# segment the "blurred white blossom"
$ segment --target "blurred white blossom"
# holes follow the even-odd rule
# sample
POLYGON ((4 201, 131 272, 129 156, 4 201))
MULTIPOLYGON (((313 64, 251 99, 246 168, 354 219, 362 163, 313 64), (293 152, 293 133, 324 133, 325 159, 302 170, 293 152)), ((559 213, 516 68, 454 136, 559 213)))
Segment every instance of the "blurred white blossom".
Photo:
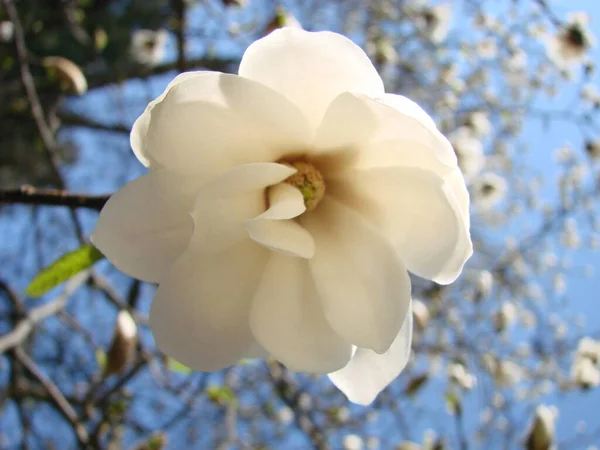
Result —
POLYGON ((5 20, 1 21, 0 22, 0 42, 6 43, 11 41, 13 37, 14 33, 14 25, 11 21, 5 20))
POLYGON ((494 322, 495 328, 498 332, 502 332, 511 326, 515 321, 517 314, 517 309, 514 303, 507 301, 502 304, 499 310, 495 313, 494 318, 494 322))
POLYGON ((600 383, 600 370, 597 364, 590 358, 584 357, 577 357, 574 362, 571 369, 571 376, 575 385, 583 389, 589 389, 598 386, 600 383))
POLYGON ((282 407, 278 409, 276 414, 278 422, 284 425, 288 425, 289 424, 293 421, 294 417, 294 413, 292 409, 286 406, 282 406, 282 407))
POLYGON ((582 62, 590 48, 594 46, 595 42, 595 38, 589 28, 589 17, 587 13, 583 12, 572 12, 567 17, 566 24, 559 29, 556 35, 548 38, 547 43, 548 54, 553 61, 560 66, 570 63, 582 62))
POLYGON ((135 62, 142 65, 154 66, 162 62, 165 56, 166 46, 168 35, 167 30, 158 30, 158 31, 143 29, 133 31, 131 38, 130 53, 135 62))
POLYGON ((442 3, 436 6, 424 6, 416 16, 416 24, 422 29, 432 42, 436 43, 440 43, 447 37, 450 27, 452 19, 452 8, 450 3, 442 3))
POLYGON ((413 299, 412 305, 414 318, 414 322, 417 326, 421 330, 425 329, 428 324, 430 317, 429 311, 426 305, 422 301, 417 299, 413 299))
POLYGON ((458 362, 452 362, 448 364, 447 371, 448 377, 451 382, 456 384, 466 390, 470 390, 474 388, 477 383, 477 379, 475 375, 471 374, 462 363, 458 362))
POLYGON ((460 127, 450 134, 448 137, 454 148, 458 160, 458 164, 466 180, 469 181, 479 174, 483 168, 485 163, 485 159, 482 142, 473 132, 470 127, 460 127))
POLYGON ((502 201, 506 195, 508 188, 505 178, 490 172, 485 172, 475 178, 472 182, 471 189, 473 202, 474 206, 484 211, 492 208, 502 201))
POLYGON ((359 436, 355 434, 349 434, 343 437, 343 449, 346 450, 362 450, 363 448, 363 439, 359 436))

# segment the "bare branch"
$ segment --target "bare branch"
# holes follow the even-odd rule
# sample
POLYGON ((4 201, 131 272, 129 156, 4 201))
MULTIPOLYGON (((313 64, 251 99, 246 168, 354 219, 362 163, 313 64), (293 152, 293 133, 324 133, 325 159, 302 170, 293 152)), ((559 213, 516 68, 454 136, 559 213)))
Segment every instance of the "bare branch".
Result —
POLYGON ((65 307, 70 296, 75 290, 85 282, 89 275, 88 271, 84 271, 71 279, 66 285, 62 293, 55 299, 39 307, 33 309, 28 313, 26 318, 19 322, 12 331, 0 337, 0 354, 10 349, 23 343, 38 323, 51 316, 57 313, 65 307))
POLYGON ((13 351, 16 358, 25 368, 29 372, 34 376, 47 391, 53 404, 57 407, 58 411, 67 419, 74 429, 80 444, 85 445, 89 442, 89 437, 84 425, 80 423, 76 412, 57 386, 50 380, 30 357, 26 353, 22 348, 18 348, 13 351))
POLYGON ((110 197, 109 195, 95 195, 77 194, 69 193, 63 190, 51 189, 44 189, 36 188, 30 185, 24 185, 19 188, 0 191, 0 203, 15 204, 27 204, 53 206, 66 206, 72 208, 86 208, 96 210, 101 210, 110 197))

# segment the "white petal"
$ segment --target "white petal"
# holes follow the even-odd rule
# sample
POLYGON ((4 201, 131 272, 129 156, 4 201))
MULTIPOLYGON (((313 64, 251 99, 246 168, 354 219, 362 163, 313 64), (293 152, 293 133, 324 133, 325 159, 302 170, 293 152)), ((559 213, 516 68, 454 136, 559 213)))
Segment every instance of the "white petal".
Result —
POLYGON ((426 112, 415 102, 404 96, 395 94, 385 94, 381 101, 385 104, 395 109, 403 114, 411 116, 423 125, 433 131, 437 131, 437 127, 430 115, 426 112))
POLYGON ((268 188, 268 196, 269 208, 257 218, 274 220, 289 219, 296 217, 305 212, 306 208, 304 202, 303 196, 299 189, 287 183, 282 183, 268 188))
POLYGON ((286 183, 281 183, 268 189, 269 209, 255 218, 246 223, 246 229, 253 240, 271 250, 281 252, 285 254, 307 258, 313 257, 315 247, 313 238, 307 230, 294 221, 284 219, 291 219, 301 214, 306 210, 302 193, 296 188, 286 183))
POLYGON ((163 93, 154 100, 149 103, 144 112, 134 123, 130 137, 130 143, 134 153, 140 162, 147 167, 156 166, 156 162, 152 160, 151 156, 148 153, 148 147, 146 143, 146 138, 152 110, 156 104, 161 102, 172 87, 186 80, 199 75, 204 72, 191 71, 179 74, 168 85, 163 93))
POLYGON ((278 184, 296 171, 292 168, 278 163, 253 163, 234 167, 202 186, 196 197, 195 207, 192 213, 194 224, 193 241, 203 253, 217 253, 235 244, 248 238, 244 225, 248 221, 265 211, 265 189, 269 186, 278 184))
POLYGON ((312 146, 319 151, 343 149, 361 149, 365 142, 372 138, 379 126, 378 118, 373 112, 368 102, 370 99, 355 93, 345 92, 336 97, 328 107, 318 129, 312 146))
POLYGON ((248 350, 244 356, 244 358, 251 359, 265 359, 269 357, 270 356, 268 352, 257 342, 254 342, 254 343, 250 349, 248 350))
POLYGON ((317 133, 315 143, 315 157, 318 164, 325 166, 329 174, 349 169, 398 166, 424 168, 443 176, 457 167, 456 156, 449 142, 437 129, 432 119, 412 101, 400 96, 387 95, 380 101, 361 94, 353 93, 346 93, 341 95, 331 104, 317 133), (395 107, 383 102, 391 101, 395 107), (323 158, 324 162, 317 159, 323 158))
POLYGON ((367 170, 349 171, 337 175, 328 181, 328 190, 329 194, 354 209, 381 229, 384 234, 389 237, 409 271, 441 284, 448 284, 455 280, 462 270, 463 265, 472 253, 472 244, 470 239, 468 218, 447 182, 431 172, 416 168, 382 167, 367 170))
POLYGON ((192 245, 174 265, 168 277, 160 284, 150 310, 150 326, 158 347, 171 357, 194 370, 205 371, 215 371, 228 366, 247 356, 256 345, 248 323, 248 317, 252 297, 259 282, 269 253, 250 241, 246 240, 218 254, 206 256, 192 245))
POLYGON ((393 248, 378 231, 357 213, 327 196, 315 211, 305 216, 301 216, 300 221, 313 235, 316 245, 315 256, 308 263, 322 301, 326 317, 333 329, 353 345, 372 349, 379 353, 384 353, 392 343, 405 318, 409 306, 411 285, 407 271, 393 248))
POLYGON ((326 32, 313 33, 293 28, 282 28, 255 42, 247 48, 242 59, 239 70, 241 76, 257 81, 283 94, 290 100, 299 106, 315 129, 319 124, 329 103, 342 92, 354 90, 375 97, 384 95, 384 89, 382 81, 369 59, 362 49, 348 39, 336 33, 326 32))
POLYGON ((467 229, 470 228, 470 216, 469 212, 470 198, 463 174, 460 169, 456 169, 444 176, 444 181, 448 184, 456 199, 462 216, 464 218, 467 229))
POLYGON ((250 315, 250 325, 257 341, 271 354, 291 370, 318 373, 328 373, 345 366, 351 357, 351 346, 333 331, 325 319, 318 294, 308 268, 306 261, 276 253, 272 253, 254 298, 250 315))
POLYGON ((315 251, 315 243, 310 233, 304 228, 296 222, 292 220, 267 220, 255 219, 246 223, 246 228, 251 239, 269 249, 278 252, 288 255, 308 259, 313 258, 315 251))
POLYGON ((192 172, 205 179, 238 164, 266 161, 275 161, 291 152, 303 151, 313 138, 308 122, 298 108, 280 94, 256 82, 234 75, 211 72, 196 72, 171 85, 162 96, 150 105, 135 125, 132 136, 132 146, 140 159, 153 167, 162 166, 185 173, 192 172))
POLYGON ((371 350, 358 348, 350 362, 344 368, 328 375, 331 380, 348 398, 351 402, 363 405, 369 405, 382 390, 386 388, 403 370, 409 358, 411 346, 413 317, 409 311, 397 336, 388 351, 383 354, 378 354, 371 350))
POLYGON ((160 172, 145 175, 127 184, 112 196, 102 210, 91 239, 95 246, 121 271, 136 278, 151 282, 159 282, 171 265, 187 247, 192 233, 193 225, 192 220, 187 211, 181 204, 176 189, 167 190, 161 189, 161 182, 168 179, 175 186, 178 180, 171 175, 160 172))

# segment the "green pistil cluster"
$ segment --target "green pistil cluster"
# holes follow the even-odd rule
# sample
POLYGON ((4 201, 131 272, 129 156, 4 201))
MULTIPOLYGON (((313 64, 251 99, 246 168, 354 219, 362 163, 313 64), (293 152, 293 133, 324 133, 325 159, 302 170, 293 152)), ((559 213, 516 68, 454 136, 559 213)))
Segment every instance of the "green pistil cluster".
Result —
POLYGON ((311 164, 303 161, 295 161, 285 163, 297 169, 296 173, 285 180, 285 182, 297 188, 302 194, 307 211, 313 211, 325 195, 325 183, 321 174, 317 168, 311 164))

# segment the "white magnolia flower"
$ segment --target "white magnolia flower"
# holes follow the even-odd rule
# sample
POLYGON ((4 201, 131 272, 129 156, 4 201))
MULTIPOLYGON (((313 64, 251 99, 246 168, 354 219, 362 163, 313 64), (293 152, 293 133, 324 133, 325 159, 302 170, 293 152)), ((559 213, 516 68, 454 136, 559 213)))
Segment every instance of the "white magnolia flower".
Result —
POLYGON ((363 448, 363 441, 361 437, 355 434, 349 434, 345 436, 344 436, 342 444, 343 444, 343 449, 346 450, 362 450, 363 448))
POLYGON ((600 364, 600 341, 595 340, 589 337, 583 337, 579 342, 576 351, 575 358, 587 358, 592 360, 596 364, 600 364))
POLYGON ((498 48, 497 43, 495 39, 491 37, 486 37, 479 41, 476 45, 476 49, 478 56, 482 59, 488 60, 495 59, 498 54, 498 48))
POLYGON ((412 307, 415 324, 417 325, 418 329, 422 329, 426 328, 430 318, 430 314, 428 309, 426 305, 422 301, 417 299, 413 299, 412 303, 412 307))
POLYGON ((130 52, 133 59, 139 64, 153 66, 161 63, 165 55, 166 45, 168 37, 168 34, 166 30, 153 31, 153 30, 140 29, 133 32, 131 37, 130 52))
POLYGON ((1 21, 0 22, 0 42, 6 43, 11 41, 13 37, 14 33, 14 25, 11 21, 5 20, 1 21))
POLYGON ((504 199, 508 189, 508 186, 505 178, 490 172, 486 172, 477 177, 472 184, 472 196, 473 204, 478 208, 482 210, 488 210, 492 208, 504 199))
POLYGON ((597 140, 590 140, 585 142, 585 148, 586 152, 592 160, 600 160, 600 139, 595 139, 597 140))
POLYGON ((499 310, 495 313, 494 318, 494 324, 497 331, 500 332, 504 331, 514 323, 517 316, 517 309, 514 303, 507 301, 502 304, 499 310))
POLYGON ((447 36, 449 31, 452 18, 452 8, 450 3, 443 3, 433 7, 424 7, 416 17, 416 23, 426 34, 431 41, 435 43, 441 43, 447 36))
POLYGON ((559 29, 557 34, 549 38, 547 42, 547 49, 550 59, 560 66, 564 66, 565 64, 581 62, 585 57, 589 49, 595 45, 595 39, 589 28, 589 15, 585 12, 573 12, 567 15, 566 24, 559 29))
POLYGON ((289 425, 294 419, 294 413, 292 409, 287 406, 282 406, 277 412, 276 414, 278 422, 284 425, 289 425))
POLYGON ((470 127, 463 126, 453 131, 448 137, 456 153, 458 160, 458 164, 466 180, 469 181, 479 174, 483 168, 485 163, 485 157, 481 140, 475 135, 470 127))
POLYGON ((600 370, 597 364, 591 359, 587 357, 576 358, 571 368, 571 376, 574 383, 583 389, 589 389, 598 386, 600 383, 600 370))
POLYGON ((493 287, 494 281, 494 276, 490 271, 486 270, 478 270, 476 280, 477 291, 480 296, 484 297, 488 296, 491 292, 493 287))
POLYGON ((436 128, 432 119, 408 98, 385 93, 381 79, 363 51, 344 36, 327 32, 313 33, 285 27, 252 44, 243 55, 238 76, 214 72, 192 72, 179 75, 135 122, 130 139, 135 154, 150 172, 128 184, 111 197, 101 214, 91 240, 119 269, 131 276, 159 284, 150 312, 150 325, 159 348, 186 366, 201 371, 216 371, 245 358, 272 355, 292 370, 327 374, 352 402, 367 404, 404 368, 410 352, 412 321, 409 271, 442 284, 456 279, 473 250, 469 234, 468 193, 450 144, 436 128))
POLYGON ((454 383, 460 386, 464 389, 469 390, 473 389, 477 383, 477 378, 466 369, 464 365, 458 362, 451 362, 447 368, 447 372, 449 380, 454 383))
POLYGON ((474 111, 467 117, 466 122, 466 126, 470 128, 476 136, 480 136, 483 137, 489 135, 492 131, 492 125, 490 121, 489 116, 486 112, 482 111, 474 111))
POLYGON ((517 384, 524 377, 524 370, 516 363, 509 360, 497 360, 494 369, 493 376, 496 384, 501 387, 508 387, 517 384))

